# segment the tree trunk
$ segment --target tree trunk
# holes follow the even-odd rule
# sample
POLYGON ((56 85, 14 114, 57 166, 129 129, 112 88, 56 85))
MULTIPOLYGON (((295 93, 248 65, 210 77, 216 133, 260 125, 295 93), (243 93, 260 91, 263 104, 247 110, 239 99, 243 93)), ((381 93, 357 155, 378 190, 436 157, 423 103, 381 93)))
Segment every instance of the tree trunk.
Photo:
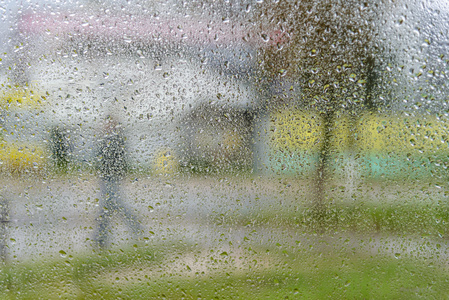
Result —
POLYGON ((358 170, 359 166, 356 160, 356 155, 359 150, 357 143, 357 136, 360 132, 360 121, 363 116, 362 112, 373 113, 376 111, 376 106, 373 94, 377 77, 375 71, 375 60, 373 55, 368 55, 365 63, 366 65, 366 83, 364 92, 365 96, 364 102, 362 107, 349 112, 348 129, 348 142, 346 146, 346 150, 347 160, 345 168, 346 182, 346 193, 347 197, 353 198, 355 197, 354 193, 360 177, 358 170))
POLYGON ((332 137, 334 133, 334 116, 335 112, 331 108, 327 111, 322 113, 322 128, 321 126, 322 133, 318 156, 318 160, 314 182, 314 188, 313 219, 313 223, 315 223, 316 227, 319 231, 324 231, 327 213, 326 196, 326 186, 331 178, 331 174, 329 167, 332 149, 332 137))

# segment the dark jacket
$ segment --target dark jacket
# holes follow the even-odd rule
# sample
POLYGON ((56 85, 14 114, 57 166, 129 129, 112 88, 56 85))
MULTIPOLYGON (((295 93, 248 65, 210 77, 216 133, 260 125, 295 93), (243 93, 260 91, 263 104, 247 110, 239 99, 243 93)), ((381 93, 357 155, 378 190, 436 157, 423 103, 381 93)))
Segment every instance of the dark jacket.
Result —
POLYGON ((126 173, 128 167, 126 155, 125 142, 123 136, 118 132, 115 132, 108 134, 100 141, 98 149, 97 163, 97 167, 100 177, 110 180, 118 180, 124 177, 126 173))

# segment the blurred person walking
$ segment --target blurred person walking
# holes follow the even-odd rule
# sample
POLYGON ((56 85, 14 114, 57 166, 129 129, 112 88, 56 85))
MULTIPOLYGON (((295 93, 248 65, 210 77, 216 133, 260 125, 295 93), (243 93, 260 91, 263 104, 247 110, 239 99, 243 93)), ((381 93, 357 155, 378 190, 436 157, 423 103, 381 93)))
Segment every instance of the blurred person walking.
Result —
POLYGON ((108 235, 111 230, 111 220, 115 215, 119 214, 123 216, 126 223, 133 232, 134 238, 143 234, 143 227, 140 223, 137 216, 131 210, 123 201, 123 196, 120 186, 122 180, 126 174, 128 167, 126 153, 125 140, 121 129, 116 119, 109 115, 105 120, 103 138, 99 141, 97 153, 97 170, 99 175, 101 196, 100 203, 100 211, 97 220, 97 228, 94 239, 95 244, 100 248, 105 248, 108 244, 108 235))

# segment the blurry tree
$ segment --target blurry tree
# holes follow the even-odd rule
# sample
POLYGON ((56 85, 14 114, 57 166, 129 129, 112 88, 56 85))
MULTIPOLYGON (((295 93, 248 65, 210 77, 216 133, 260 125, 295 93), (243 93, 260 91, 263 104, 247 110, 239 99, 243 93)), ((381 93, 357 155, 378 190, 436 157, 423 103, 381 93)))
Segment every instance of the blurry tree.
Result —
POLYGON ((376 64, 381 59, 378 55, 379 47, 376 43, 377 22, 385 10, 394 3, 389 4, 374 0, 363 1, 355 0, 304 0, 300 1, 288 0, 265 1, 260 17, 263 33, 277 28, 281 34, 280 42, 264 50, 260 61, 264 76, 268 82, 284 77, 299 83, 301 91, 299 104, 304 108, 316 110, 321 117, 321 136, 314 188, 314 205, 315 221, 321 224, 326 215, 325 196, 326 181, 330 179, 329 161, 333 151, 331 141, 335 131, 335 120, 343 113, 348 115, 352 122, 348 148, 354 149, 356 121, 362 110, 376 110, 373 94, 376 79, 375 70, 376 64))

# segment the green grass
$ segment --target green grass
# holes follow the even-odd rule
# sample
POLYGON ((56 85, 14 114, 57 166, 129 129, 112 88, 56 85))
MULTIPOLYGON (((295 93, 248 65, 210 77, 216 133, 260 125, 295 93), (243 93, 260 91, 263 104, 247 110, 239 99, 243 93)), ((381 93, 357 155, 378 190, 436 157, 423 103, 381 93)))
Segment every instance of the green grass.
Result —
MULTIPOLYGON (((163 245, 140 245, 103 252, 73 253, 60 253, 62 257, 10 265, 0 269, 0 299, 213 299, 326 299, 414 299, 418 298, 449 299, 449 267, 438 263, 440 253, 444 262, 444 248, 435 243, 436 249, 426 257, 403 253, 396 258, 366 251, 367 247, 361 247, 354 250, 352 245, 344 243, 338 246, 321 243, 321 236, 316 236, 316 241, 309 244, 304 243, 279 244, 274 237, 267 236, 268 241, 232 241, 233 245, 220 248, 226 242, 219 242, 211 249, 202 249, 198 246, 167 242, 163 245), (189 256, 194 258, 180 268, 173 267, 173 262, 182 261, 189 256), (195 269, 194 264, 203 266, 202 270, 195 269)), ((425 187, 423 199, 381 201, 376 202, 365 199, 352 200, 344 202, 335 197, 328 206, 323 241, 337 232, 346 233, 361 233, 365 240, 379 233, 389 237, 409 238, 427 236, 436 237, 449 235, 449 204, 445 203, 444 193, 431 195, 428 183, 420 183, 425 187), (441 201, 424 201, 426 197, 441 197, 441 201)), ((220 228, 237 228, 250 225, 257 230, 259 224, 265 228, 276 227, 292 232, 312 233, 310 226, 312 215, 311 210, 302 203, 295 206, 284 205, 271 209, 250 211, 246 214, 225 214, 212 219, 220 228)), ((410 195, 416 192, 405 193, 409 188, 397 183, 395 188, 377 188, 387 194, 410 195)))
POLYGON ((33 262, 28 262, 16 265, 7 265, 2 268, 0 274, 0 299, 55 299, 63 295, 63 298, 76 299, 83 294, 83 291, 90 288, 90 279, 94 278, 98 272, 113 268, 127 267, 127 266, 155 260, 157 251, 153 248, 149 248, 143 245, 139 246, 135 245, 130 248, 119 248, 114 250, 100 251, 70 255, 60 250, 61 258, 59 259, 52 258, 33 262))
MULTIPOLYGON (((195 299, 296 299, 300 298, 313 299, 415 299, 420 297, 427 298, 448 299, 449 271, 429 262, 404 258, 397 259, 350 252, 343 249, 336 249, 329 251, 299 245, 293 246, 276 246, 264 247, 260 245, 252 247, 245 247, 242 253, 236 253, 234 257, 242 256, 247 263, 239 267, 233 266, 233 260, 231 251, 220 259, 208 259, 206 272, 195 271, 187 272, 179 272, 170 269, 169 250, 165 251, 165 255, 156 258, 148 249, 129 249, 100 254, 75 256, 67 260, 59 260, 12 266, 1 272, 1 299, 195 299), (263 264, 264 260, 271 262, 269 267, 257 268, 257 263, 263 264), (140 271, 130 276, 129 269, 140 271)), ((177 249, 179 260, 184 255, 195 253, 193 249, 177 249)))
MULTIPOLYGON (((199 297, 225 299, 274 299, 297 298, 301 297, 319 299, 329 298, 376 299, 382 298, 397 299, 403 299, 420 295, 428 297, 444 296, 446 291, 444 283, 448 284, 448 275, 433 274, 423 266, 418 266, 407 263, 400 263, 392 261, 371 259, 366 261, 356 261, 348 262, 348 266, 334 264, 329 258, 316 261, 316 266, 292 265, 284 265, 284 270, 275 270, 263 272, 251 272, 240 275, 218 276, 214 278, 202 278, 190 280, 175 280, 171 282, 167 281, 141 291, 152 298, 164 296, 169 299, 195 299, 199 297), (434 284, 429 286, 429 282, 440 282, 434 284)), ((128 289, 129 295, 133 298, 138 297, 135 289, 128 289)))
MULTIPOLYGON (((371 203, 355 202, 354 204, 340 203, 327 205, 322 228, 327 232, 347 232, 367 234, 374 233, 381 233, 418 236, 449 236, 449 203, 435 203, 431 204, 419 203, 404 203, 396 202, 387 204, 383 203, 371 203)), ((255 225, 294 228, 305 231, 312 230, 314 214, 313 208, 299 205, 294 207, 281 207, 250 212, 246 214, 230 213, 216 215, 211 217, 212 222, 216 224, 255 225)))
MULTIPOLYGON (((265 272, 253 272, 246 274, 184 280, 167 280, 150 284, 142 283, 121 290, 121 296, 130 299, 200 299, 296 299, 301 297, 311 299, 339 298, 356 299, 401 299, 422 297, 443 299, 446 294, 445 284, 449 284, 447 274, 443 275, 444 279, 430 272, 423 267, 405 263, 401 264, 389 261, 372 261, 352 263, 349 267, 340 267, 333 265, 321 266, 321 270, 294 269, 265 272), (428 284, 437 281, 441 283, 428 284)), ((113 287, 108 287, 112 294, 113 287)))

